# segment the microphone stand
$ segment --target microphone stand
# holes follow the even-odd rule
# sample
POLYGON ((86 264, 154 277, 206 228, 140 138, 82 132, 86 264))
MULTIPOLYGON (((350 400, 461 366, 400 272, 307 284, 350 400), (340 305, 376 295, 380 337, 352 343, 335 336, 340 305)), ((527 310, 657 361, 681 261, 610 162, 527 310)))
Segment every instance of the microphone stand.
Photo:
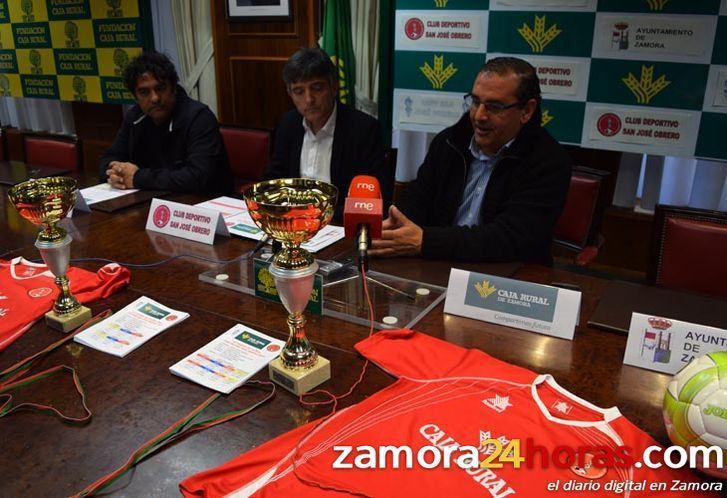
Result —
POLYGON ((324 288, 343 283, 360 277, 366 275, 366 281, 375 284, 406 297, 415 302, 416 297, 410 294, 386 284, 367 275, 368 269, 368 248, 370 241, 368 229, 368 225, 361 225, 358 231, 358 235, 356 239, 356 248, 358 256, 358 274, 328 283, 323 284, 324 288))

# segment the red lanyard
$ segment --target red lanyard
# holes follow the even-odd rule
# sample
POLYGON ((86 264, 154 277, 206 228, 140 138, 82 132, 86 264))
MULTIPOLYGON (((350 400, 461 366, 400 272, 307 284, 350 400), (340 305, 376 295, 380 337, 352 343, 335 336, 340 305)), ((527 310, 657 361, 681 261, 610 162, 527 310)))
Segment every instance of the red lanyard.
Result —
POLYGON ((25 377, 35 362, 60 346, 73 339, 75 335, 92 325, 110 316, 111 310, 105 310, 81 326, 74 332, 67 335, 62 339, 48 346, 44 349, 16 363, 0 373, 0 418, 21 410, 27 410, 50 414, 57 417, 65 423, 76 425, 85 425, 90 421, 92 414, 87 405, 85 392, 75 369, 66 365, 58 365, 47 369, 39 373, 25 377), (14 390, 52 376, 68 372, 72 377, 76 391, 79 395, 85 414, 81 417, 72 417, 64 414, 53 406, 30 402, 21 403, 13 406, 13 395, 10 393, 14 390))

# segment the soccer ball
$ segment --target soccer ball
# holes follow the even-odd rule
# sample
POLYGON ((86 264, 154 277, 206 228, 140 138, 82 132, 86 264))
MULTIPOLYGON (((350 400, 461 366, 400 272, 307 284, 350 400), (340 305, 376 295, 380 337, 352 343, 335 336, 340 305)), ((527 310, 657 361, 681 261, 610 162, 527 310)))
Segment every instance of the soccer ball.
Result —
MULTIPOLYGON (((674 444, 687 448, 693 446, 718 446, 723 449, 724 462, 727 462, 727 351, 709 353, 694 359, 673 377, 668 386, 663 403, 663 415, 669 437, 674 444)), ((703 472, 722 479, 727 478, 727 464, 719 469, 714 462, 710 462, 709 468, 699 467, 703 472)), ((697 459, 701 464, 701 457, 697 459)))

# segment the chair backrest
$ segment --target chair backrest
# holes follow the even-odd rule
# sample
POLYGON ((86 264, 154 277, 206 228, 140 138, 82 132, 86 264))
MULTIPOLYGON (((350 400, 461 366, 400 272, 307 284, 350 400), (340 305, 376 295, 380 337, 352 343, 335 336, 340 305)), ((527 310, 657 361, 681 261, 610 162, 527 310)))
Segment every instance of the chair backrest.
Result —
POLYGON ((78 170, 78 148, 76 140, 71 140, 39 136, 26 135, 24 139, 25 157, 25 163, 32 165, 38 165, 74 171, 78 170))
POLYGON ((556 243, 577 250, 583 249, 597 237, 604 206, 600 201, 602 180, 609 173, 584 167, 578 167, 573 169, 567 199, 563 211, 554 229, 554 239, 556 243))
POLYGON ((647 277, 650 283, 666 287, 693 291, 720 297, 727 297, 727 265, 724 260, 727 253, 727 213, 723 212, 672 206, 656 205, 651 250, 647 277))
POLYGON ((234 178, 237 192, 246 186, 261 180, 268 165, 271 142, 271 132, 267 130, 251 129, 221 126, 220 131, 223 139, 232 173, 234 178))

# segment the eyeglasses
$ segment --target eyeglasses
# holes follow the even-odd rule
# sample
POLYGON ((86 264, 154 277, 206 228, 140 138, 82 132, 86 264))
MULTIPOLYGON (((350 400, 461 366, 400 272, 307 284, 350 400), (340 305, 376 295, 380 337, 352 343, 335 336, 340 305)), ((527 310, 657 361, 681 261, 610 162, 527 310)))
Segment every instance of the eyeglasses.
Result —
POLYGON ((515 107, 522 106, 523 103, 519 101, 511 104, 506 104, 496 101, 482 101, 478 98, 470 93, 469 93, 464 96, 464 102, 466 106, 475 111, 483 104, 487 112, 493 114, 498 114, 508 109, 515 107))

